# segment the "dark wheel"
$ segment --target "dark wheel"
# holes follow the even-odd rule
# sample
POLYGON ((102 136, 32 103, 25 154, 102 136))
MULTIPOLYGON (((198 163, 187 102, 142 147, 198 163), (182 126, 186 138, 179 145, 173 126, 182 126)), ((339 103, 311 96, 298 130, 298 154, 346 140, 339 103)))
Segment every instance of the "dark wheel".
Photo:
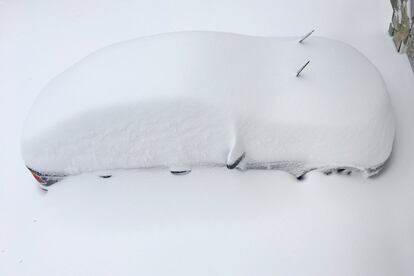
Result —
POLYGON ((174 175, 185 175, 190 173, 192 171, 190 170, 176 170, 178 171, 174 170, 171 170, 170 173, 174 175))
POLYGON ((299 181, 301 181, 305 179, 305 175, 304 174, 297 177, 295 178, 299 181))

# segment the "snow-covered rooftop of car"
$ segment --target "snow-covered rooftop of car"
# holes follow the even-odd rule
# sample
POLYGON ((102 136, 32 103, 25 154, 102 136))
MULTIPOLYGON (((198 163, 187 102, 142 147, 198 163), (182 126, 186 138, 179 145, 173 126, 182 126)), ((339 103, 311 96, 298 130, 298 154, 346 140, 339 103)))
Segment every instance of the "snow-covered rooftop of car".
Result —
POLYGON ((69 174, 101 170, 174 166, 224 165, 245 153, 245 166, 257 167, 284 162, 279 168, 295 165, 294 169, 285 169, 291 172, 299 170, 298 174, 310 169, 348 166, 366 171, 384 163, 392 150, 394 131, 392 110, 384 83, 376 68, 360 53, 349 45, 334 40, 313 36, 300 43, 298 37, 281 38, 259 37, 213 32, 177 32, 135 39, 106 47, 91 54, 52 80, 37 98, 25 124, 22 140, 22 153, 27 166, 42 172, 69 174), (310 63, 297 78, 296 73, 309 59, 310 63))

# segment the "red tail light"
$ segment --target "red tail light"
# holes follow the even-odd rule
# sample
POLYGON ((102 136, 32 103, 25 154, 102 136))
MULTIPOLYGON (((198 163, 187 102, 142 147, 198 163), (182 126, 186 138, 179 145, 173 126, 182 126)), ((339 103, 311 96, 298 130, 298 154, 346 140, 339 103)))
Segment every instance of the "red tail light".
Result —
POLYGON ((47 183, 45 179, 41 178, 43 177, 41 176, 36 172, 32 170, 29 169, 31 173, 38 183, 39 182, 40 184, 44 184, 43 185, 47 183))

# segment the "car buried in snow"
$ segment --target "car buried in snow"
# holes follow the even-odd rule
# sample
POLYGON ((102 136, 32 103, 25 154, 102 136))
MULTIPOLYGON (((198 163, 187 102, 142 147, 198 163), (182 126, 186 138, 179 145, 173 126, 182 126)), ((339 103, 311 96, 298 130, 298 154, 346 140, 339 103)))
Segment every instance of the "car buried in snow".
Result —
POLYGON ((342 42, 308 34, 304 37, 257 37, 227 33, 190 31, 163 34, 140 38, 108 46, 89 55, 50 81, 37 98, 26 120, 22 137, 22 154, 27 167, 42 186, 47 186, 69 176, 92 171, 103 177, 109 177, 114 170, 127 169, 165 168, 176 174, 183 174, 201 166, 220 166, 232 169, 273 169, 286 171, 299 179, 310 170, 318 170, 328 174, 334 172, 347 174, 358 171, 367 176, 372 176, 381 170, 391 153, 394 136, 394 119, 389 97, 381 76, 373 64, 354 48, 342 42))

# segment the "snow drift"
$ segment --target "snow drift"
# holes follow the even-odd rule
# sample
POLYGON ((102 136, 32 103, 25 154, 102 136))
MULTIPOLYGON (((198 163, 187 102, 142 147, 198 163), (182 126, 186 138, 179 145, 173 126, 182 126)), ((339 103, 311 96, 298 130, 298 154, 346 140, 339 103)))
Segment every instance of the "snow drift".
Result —
POLYGON ((27 166, 35 171, 53 175, 68 175, 86 172, 137 168, 166 167, 172 170, 186 170, 199 166, 225 166, 243 169, 256 168, 279 169, 287 171, 299 177, 310 170, 317 169, 327 172, 337 169, 344 171, 361 170, 367 177, 378 172, 391 153, 394 135, 393 115, 384 82, 375 67, 358 51, 342 42, 311 36, 301 44, 298 37, 286 38, 256 37, 215 32, 179 32, 140 38, 109 46, 88 56, 52 80, 38 97, 31 110, 25 123, 22 139, 22 153, 27 166), (311 61, 298 78, 296 74, 307 60, 311 61))

